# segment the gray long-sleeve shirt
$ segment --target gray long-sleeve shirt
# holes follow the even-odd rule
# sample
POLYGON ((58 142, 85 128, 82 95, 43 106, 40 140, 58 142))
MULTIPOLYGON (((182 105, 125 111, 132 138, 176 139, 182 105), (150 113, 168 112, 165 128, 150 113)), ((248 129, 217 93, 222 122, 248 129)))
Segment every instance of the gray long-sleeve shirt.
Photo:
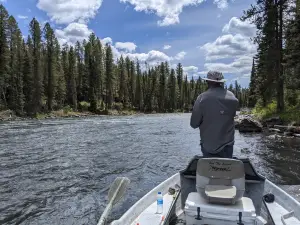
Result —
POLYGON ((191 127, 195 128, 200 128, 200 133, 201 143, 204 149, 208 152, 213 154, 219 152, 227 145, 234 145, 234 132, 235 134, 234 119, 235 115, 238 108, 238 100, 233 93, 221 87, 217 87, 215 88, 211 88, 207 91, 199 95, 194 105, 190 122, 191 127))

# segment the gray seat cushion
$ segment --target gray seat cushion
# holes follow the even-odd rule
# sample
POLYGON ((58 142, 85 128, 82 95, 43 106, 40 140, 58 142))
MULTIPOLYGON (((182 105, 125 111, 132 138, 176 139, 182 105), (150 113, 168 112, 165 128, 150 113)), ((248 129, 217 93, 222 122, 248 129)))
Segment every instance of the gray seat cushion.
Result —
POLYGON ((210 203, 227 204, 232 204, 235 202, 235 198, 237 193, 237 190, 235 186, 214 185, 207 185, 205 188, 205 195, 206 195, 208 200, 210 203))

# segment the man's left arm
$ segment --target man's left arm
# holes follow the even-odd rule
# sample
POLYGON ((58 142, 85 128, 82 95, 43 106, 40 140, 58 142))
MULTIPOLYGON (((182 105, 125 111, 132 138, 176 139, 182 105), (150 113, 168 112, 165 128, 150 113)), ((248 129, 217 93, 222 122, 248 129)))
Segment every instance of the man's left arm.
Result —
POLYGON ((195 129, 199 127, 200 126, 202 122, 203 114, 201 107, 202 103, 202 97, 203 96, 199 95, 193 107, 193 109, 190 121, 190 126, 195 129))

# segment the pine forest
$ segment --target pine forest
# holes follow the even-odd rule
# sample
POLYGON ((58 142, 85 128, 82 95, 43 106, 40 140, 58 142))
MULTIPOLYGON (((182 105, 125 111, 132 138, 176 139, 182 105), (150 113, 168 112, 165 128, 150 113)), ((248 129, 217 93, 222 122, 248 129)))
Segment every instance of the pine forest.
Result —
MULTIPOLYGON (((191 111, 193 103, 200 93, 207 89, 206 83, 201 80, 200 76, 188 78, 184 71, 183 65, 178 63, 177 67, 171 69, 168 62, 162 62, 150 67, 147 62, 141 63, 136 59, 131 59, 125 55, 115 60, 110 44, 103 45, 99 38, 92 34, 81 43, 77 42, 74 46, 65 44, 61 46, 54 31, 48 22, 43 28, 34 17, 29 25, 29 36, 24 38, 14 17, 9 15, 4 6, 0 4, 0 110, 10 109, 22 116, 34 116, 40 113, 68 108, 75 111, 89 111, 95 113, 102 113, 112 109, 119 110, 132 110, 142 112, 164 112, 191 111)), ((244 89, 237 83, 229 87, 238 97, 242 106, 247 106, 248 89, 244 89)))

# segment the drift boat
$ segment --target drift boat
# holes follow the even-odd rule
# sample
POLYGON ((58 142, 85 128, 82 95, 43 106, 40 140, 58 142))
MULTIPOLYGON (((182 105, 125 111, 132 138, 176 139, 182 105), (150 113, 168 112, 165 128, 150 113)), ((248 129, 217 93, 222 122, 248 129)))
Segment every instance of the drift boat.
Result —
POLYGON ((300 204, 290 195, 267 179, 256 172, 249 159, 236 159, 204 158, 200 156, 195 156, 189 163, 187 168, 174 175, 160 184, 148 193, 137 202, 119 219, 111 222, 111 225, 185 225, 231 225, 235 224, 240 225, 300 225, 300 204), (163 193, 163 214, 156 214, 157 206, 156 199, 158 191, 163 193))

